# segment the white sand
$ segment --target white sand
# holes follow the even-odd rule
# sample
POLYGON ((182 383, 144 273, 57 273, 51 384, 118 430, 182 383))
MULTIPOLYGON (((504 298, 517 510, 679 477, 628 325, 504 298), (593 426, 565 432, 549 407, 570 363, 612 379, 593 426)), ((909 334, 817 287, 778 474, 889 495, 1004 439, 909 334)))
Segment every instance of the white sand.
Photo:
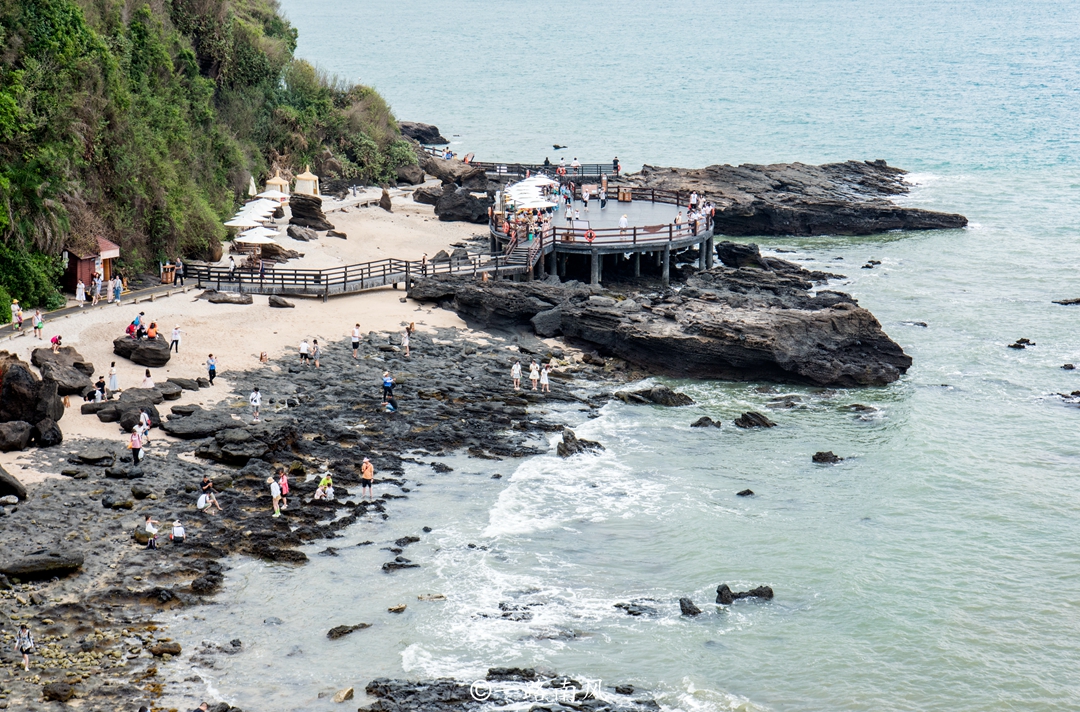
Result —
MULTIPOLYGON (((320 299, 292 298, 294 309, 271 309, 265 296, 255 295, 253 305, 214 304, 194 298, 201 290, 137 304, 107 305, 55 320, 46 319, 43 342, 28 336, 0 342, 0 350, 8 350, 29 363, 32 349, 46 346, 53 335, 61 334, 65 345, 75 347, 107 379, 110 363, 116 361, 120 388, 141 387, 145 369, 112 353, 112 342, 141 311, 147 320, 155 322, 167 340, 176 324, 183 330, 180 350, 164 368, 150 369, 154 382, 162 382, 171 376, 193 378, 206 375, 205 360, 211 352, 218 358, 218 375, 214 387, 194 392, 184 391, 182 397, 159 408, 164 416, 172 404, 196 403, 207 405, 225 398, 241 397, 231 389, 230 372, 259 368, 259 353, 266 350, 271 358, 295 353, 301 339, 318 339, 324 350, 349 336, 357 321, 364 332, 399 332, 411 321, 421 330, 454 326, 465 330, 465 323, 451 312, 412 302, 402 303, 403 292, 389 287, 355 295, 333 297, 325 303, 320 299)), ((430 207, 407 200, 396 206, 394 215, 377 208, 351 208, 348 213, 333 212, 330 219, 349 239, 322 237, 311 244, 281 238, 281 244, 307 253, 306 259, 288 262, 286 267, 326 267, 391 257, 418 260, 425 251, 429 257, 476 232, 478 226, 437 221, 430 207)), ((81 400, 76 395, 60 424, 67 442, 85 436, 127 442, 116 423, 101 423, 96 416, 80 414, 81 400)), ((51 475, 23 467, 36 451, 32 449, 22 452, 0 453, 0 464, 26 484, 51 475)), ((168 437, 155 429, 150 438, 168 437)), ((147 454, 154 457, 152 446, 147 454)))

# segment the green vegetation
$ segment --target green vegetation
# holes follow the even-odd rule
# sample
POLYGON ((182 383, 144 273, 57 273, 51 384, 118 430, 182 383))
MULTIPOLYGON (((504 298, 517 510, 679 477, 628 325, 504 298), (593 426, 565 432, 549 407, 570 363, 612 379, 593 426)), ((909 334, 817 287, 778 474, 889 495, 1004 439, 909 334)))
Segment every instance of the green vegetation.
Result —
POLYGON ((376 183, 392 181, 396 167, 416 162, 385 101, 369 87, 347 85, 294 58, 296 32, 279 14, 275 0, 0 0, 0 286, 29 307, 55 301, 62 250, 96 245, 98 235, 121 244, 122 268, 135 273, 169 256, 204 257, 214 254, 226 233, 221 224, 244 194, 251 174, 259 181, 275 168, 299 173, 309 163, 320 175, 376 183))

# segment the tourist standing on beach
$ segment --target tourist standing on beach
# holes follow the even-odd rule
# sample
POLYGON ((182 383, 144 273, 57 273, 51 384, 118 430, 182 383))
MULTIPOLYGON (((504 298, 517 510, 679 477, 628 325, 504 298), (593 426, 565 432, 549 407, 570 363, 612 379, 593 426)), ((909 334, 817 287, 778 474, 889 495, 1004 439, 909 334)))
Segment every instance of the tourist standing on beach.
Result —
POLYGON ((122 280, 118 277, 114 280, 113 293, 114 297, 113 301, 119 306, 121 305, 121 298, 123 286, 122 280))
POLYGON ((83 308, 86 295, 86 288, 84 282, 80 279, 78 279, 75 295, 75 299, 79 308, 83 308))
POLYGON ((140 432, 140 429, 137 425, 132 428, 128 446, 132 451, 133 463, 136 467, 140 464, 141 457, 142 440, 140 432))
POLYGON ((542 392, 550 393, 549 376, 550 364, 546 364, 540 369, 539 380, 542 392))
POLYGON ((530 378, 533 392, 538 390, 538 383, 540 376, 538 363, 534 360, 531 361, 530 368, 530 378))
POLYGON ((24 671, 28 672, 29 668, 29 657, 30 653, 35 652, 35 644, 32 634, 26 625, 22 624, 17 635, 15 645, 15 652, 21 655, 23 659, 24 671))
POLYGON ((395 384, 395 380, 391 375, 389 371, 384 371, 382 378, 383 399, 386 400, 393 398, 393 389, 395 384))
POLYGON ((321 349, 317 339, 313 339, 312 352, 312 359, 316 368, 320 368, 320 363, 321 349))
POLYGON ((410 357, 410 334, 407 328, 402 332, 401 343, 401 347, 403 350, 406 357, 410 357))
POLYGON ((108 394, 116 393, 119 389, 118 382, 118 374, 115 361, 112 361, 110 367, 108 383, 108 394))
POLYGON ((145 373, 141 388, 154 388, 155 384, 153 379, 151 375, 150 369, 145 369, 145 373))
POLYGON ((261 394, 258 387, 254 387, 252 392, 249 397, 249 402, 252 408, 254 422, 260 422, 260 416, 261 394))
POLYGON ((210 353, 206 362, 206 365, 208 373, 208 379, 211 386, 214 384, 214 380, 217 372, 217 360, 212 353, 210 353))
POLYGON ((40 308, 35 310, 32 322, 34 333, 38 340, 43 340, 43 329, 44 321, 43 314, 40 308))
POLYGON ((178 325, 172 330, 172 334, 170 347, 170 351, 174 350, 178 355, 182 331, 178 325))
POLYGON ((522 368, 519 360, 512 365, 511 374, 514 390, 520 390, 520 383, 522 372, 522 368))
POLYGON ((366 494, 369 498, 373 498, 372 488, 373 482, 373 475, 374 471, 373 466, 369 458, 365 457, 363 461, 361 469, 362 475, 362 498, 366 489, 366 494))
POLYGON ((301 364, 305 365, 309 364, 310 354, 310 346, 307 340, 303 339, 299 346, 299 356, 301 364))
POLYGON ((360 342, 360 324, 356 323, 352 331, 352 344, 353 358, 358 360, 358 353, 360 342))
POLYGON ((92 289, 92 306, 96 306, 100 300, 102 285, 102 277, 103 276, 96 272, 92 276, 92 281, 91 285, 92 289))
POLYGON ((270 486, 270 491, 272 499, 273 511, 272 517, 280 517, 280 511, 281 489, 279 484, 274 480, 273 476, 267 478, 267 482, 270 486))

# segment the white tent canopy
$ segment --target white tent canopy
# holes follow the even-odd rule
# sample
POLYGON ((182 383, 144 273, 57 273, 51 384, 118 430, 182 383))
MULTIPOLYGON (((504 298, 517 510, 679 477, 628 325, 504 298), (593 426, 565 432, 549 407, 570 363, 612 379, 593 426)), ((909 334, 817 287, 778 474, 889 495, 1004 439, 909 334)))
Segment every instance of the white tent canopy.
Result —
POLYGON ((261 198, 247 203, 240 209, 243 211, 258 209, 266 209, 273 210, 281 206, 278 201, 261 198))
POLYGON ((257 197, 261 199, 270 199, 276 201, 289 198, 288 194, 275 189, 269 189, 258 194, 257 197))
POLYGON ((272 237, 277 235, 277 232, 260 227, 256 227, 240 234, 236 239, 237 242, 252 244, 267 244, 275 242, 272 237))

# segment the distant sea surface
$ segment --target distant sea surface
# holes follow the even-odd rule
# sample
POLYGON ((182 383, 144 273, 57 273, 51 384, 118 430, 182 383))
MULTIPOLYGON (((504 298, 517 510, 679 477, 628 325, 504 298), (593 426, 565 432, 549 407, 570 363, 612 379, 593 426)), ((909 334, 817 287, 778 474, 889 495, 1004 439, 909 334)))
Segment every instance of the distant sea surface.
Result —
POLYGON ((1080 372, 1060 369, 1080 359, 1080 308, 1052 305, 1052 300, 1079 296, 1080 4, 1039 1, 851 0, 579 3, 284 0, 283 10, 300 31, 298 54, 334 75, 376 87, 401 119, 436 123, 457 150, 488 160, 609 162, 616 154, 626 167, 883 159, 911 171, 907 204, 968 215, 967 230, 860 237, 760 238, 762 249, 849 277, 830 286, 853 294, 915 360, 909 374, 889 387, 857 390, 667 380, 698 403, 674 410, 612 404, 576 430, 606 445, 604 454, 567 461, 551 456, 492 464, 459 457, 450 476, 419 467, 408 475, 423 485, 388 520, 354 525, 334 558, 313 556, 303 575, 249 561, 231 572, 224 600, 186 635, 199 640, 209 626, 226 640, 239 630, 255 652, 231 657, 206 675, 219 693, 245 709, 332 709, 313 694, 382 676, 473 678, 494 665, 532 666, 649 689, 671 710, 1080 710, 1080 410, 1054 394, 1080 390, 1080 372), (383 547, 408 525, 428 523, 435 531, 407 552, 421 570, 372 575, 387 553, 348 544, 370 538, 383 547), (771 584, 776 600, 719 608, 710 603, 720 582, 737 590, 771 584), (730 421, 745 410, 769 412, 779 428, 739 432, 730 421), (328 626, 364 620, 378 625, 326 647, 328 626), (614 603, 654 598, 655 617, 630 618, 614 603), (706 613, 697 619, 680 618, 675 600, 691 596, 706 613), (530 621, 500 619, 499 603, 527 607, 530 621), (725 421, 721 431, 688 428, 701 414, 725 421), (810 463, 819 449, 847 458, 835 467, 810 463), (794 409, 769 409, 779 394, 798 397, 794 409), (1005 347, 1022 336, 1037 343, 1024 351, 1005 347), (417 602, 428 591, 446 594, 444 603, 417 602), (400 618, 384 613, 397 602, 410 605, 400 618), (272 610, 283 626, 262 625, 272 610))

